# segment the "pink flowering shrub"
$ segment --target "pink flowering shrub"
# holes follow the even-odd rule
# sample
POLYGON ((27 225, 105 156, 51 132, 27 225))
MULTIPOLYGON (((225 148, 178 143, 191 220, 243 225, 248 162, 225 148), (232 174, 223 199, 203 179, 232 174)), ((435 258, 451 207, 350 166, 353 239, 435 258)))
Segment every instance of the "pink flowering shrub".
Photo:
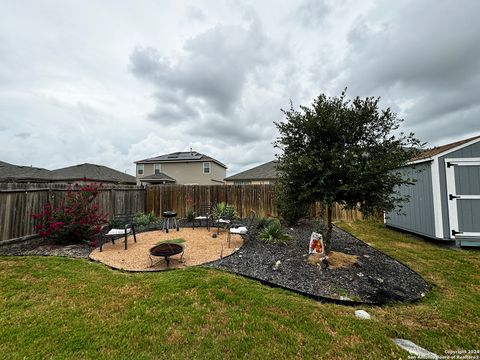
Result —
POLYGON ((40 236, 51 240, 59 244, 75 244, 83 242, 91 243, 93 239, 100 231, 102 225, 106 223, 108 214, 99 214, 98 204, 93 203, 97 196, 101 185, 93 184, 87 184, 83 185, 75 184, 68 189, 66 197, 63 203, 59 207, 53 208, 50 203, 46 203, 41 213, 32 215, 35 221, 35 229, 40 236))

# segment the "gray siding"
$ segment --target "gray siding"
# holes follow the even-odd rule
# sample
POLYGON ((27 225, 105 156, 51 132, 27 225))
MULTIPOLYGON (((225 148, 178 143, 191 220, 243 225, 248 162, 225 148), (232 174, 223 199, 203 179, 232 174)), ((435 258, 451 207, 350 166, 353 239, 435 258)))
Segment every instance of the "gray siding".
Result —
POLYGON ((466 199, 464 200, 457 201, 457 207, 459 216, 458 219, 459 231, 466 232, 480 232, 480 200, 469 200, 466 199))
POLYGON ((455 178, 456 190, 457 194, 472 195, 480 195, 480 166, 461 166, 455 168, 455 178))
POLYGON ((431 237, 435 237, 435 231, 433 205, 431 166, 431 162, 414 165, 416 166, 407 166, 399 169, 405 177, 417 180, 415 184, 410 186, 404 185, 399 188, 400 194, 410 196, 410 201, 400 204, 404 207, 400 210, 401 214, 398 214, 394 211, 386 214, 386 224, 390 226, 395 227, 431 237))
POLYGON ((448 240, 450 232, 449 226, 448 207, 448 196, 446 186, 445 159, 446 158, 465 158, 480 157, 480 142, 471 145, 455 151, 443 156, 438 159, 439 161, 440 184, 441 190, 441 200, 442 206, 443 222, 444 238, 448 240))

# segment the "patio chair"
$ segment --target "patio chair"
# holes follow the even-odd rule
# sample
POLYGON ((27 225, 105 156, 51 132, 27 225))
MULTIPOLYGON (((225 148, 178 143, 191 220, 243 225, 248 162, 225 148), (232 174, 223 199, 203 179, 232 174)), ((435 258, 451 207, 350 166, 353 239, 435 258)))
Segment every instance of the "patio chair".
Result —
POLYGON ((212 213, 213 225, 217 227, 217 234, 219 234, 221 228, 226 230, 230 226, 231 222, 235 220, 235 210, 233 206, 228 204, 223 203, 224 207, 222 213, 222 207, 217 208, 221 203, 214 206, 212 213))
POLYGON ((227 234, 228 247, 230 247, 231 235, 231 234, 246 235, 248 234, 251 229, 254 220, 256 216, 256 212, 252 210, 251 210, 247 219, 247 225, 243 225, 239 223, 237 223, 231 222, 229 227, 228 228, 228 236, 227 234))
POLYGON ((194 209, 194 216, 192 224, 192 229, 195 229, 195 222, 198 221, 200 225, 201 227, 202 225, 202 221, 206 221, 206 226, 208 231, 210 231, 210 221, 212 221, 212 205, 201 205, 198 209, 194 209))
MULTIPOLYGON (((136 242, 136 236, 135 227, 133 223, 133 216, 129 214, 116 214, 112 219, 110 224, 107 229, 108 231, 102 236, 106 239, 112 241, 112 244, 115 244, 115 240, 119 238, 122 234, 124 238, 125 250, 127 250, 127 243, 128 235, 132 232, 134 239, 135 244, 136 242)), ((100 251, 102 251, 104 241, 100 246, 100 251)))

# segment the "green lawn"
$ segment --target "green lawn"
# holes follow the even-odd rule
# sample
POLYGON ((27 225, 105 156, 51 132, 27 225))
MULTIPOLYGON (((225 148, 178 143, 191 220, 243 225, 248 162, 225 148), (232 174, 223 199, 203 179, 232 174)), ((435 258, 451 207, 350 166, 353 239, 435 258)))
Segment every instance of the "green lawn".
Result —
POLYGON ((395 337, 406 338, 443 356, 447 350, 480 350, 480 252, 442 248, 412 237, 386 229, 379 223, 357 222, 352 224, 342 223, 338 225, 406 264, 423 275, 433 288, 422 303, 393 305, 386 307, 362 307, 374 315, 371 321, 357 320, 354 316, 355 308, 331 304, 322 304, 287 291, 265 287, 256 282, 224 272, 199 268, 147 274, 122 273, 88 261, 53 257, 0 257, 0 358, 12 359, 51 358, 79 359, 86 358, 143 359, 182 358, 250 358, 269 359, 297 358, 364 359, 407 358, 408 354, 400 350, 389 339, 395 337))

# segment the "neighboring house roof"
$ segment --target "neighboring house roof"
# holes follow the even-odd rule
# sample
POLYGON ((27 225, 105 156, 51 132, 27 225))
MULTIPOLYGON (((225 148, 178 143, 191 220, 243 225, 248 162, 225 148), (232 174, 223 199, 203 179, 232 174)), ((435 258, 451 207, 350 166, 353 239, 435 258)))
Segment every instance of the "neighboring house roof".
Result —
POLYGON ((90 181, 95 181, 130 184, 136 184, 136 179, 135 177, 105 166, 93 164, 85 163, 84 164, 76 165, 51 171, 51 176, 52 180, 57 181, 63 180, 64 181, 72 181, 86 179, 90 181))
POLYGON ((175 179, 161 172, 158 174, 156 174, 148 175, 139 179, 141 181, 153 181, 158 182, 162 181, 167 182, 175 182, 175 179))
POLYGON ((212 161, 225 168, 227 168, 226 165, 215 159, 206 155, 193 151, 186 152, 177 152, 158 156, 141 160, 133 162, 137 164, 154 163, 167 163, 190 162, 199 162, 212 161))
POLYGON ((46 182, 50 180, 51 175, 51 171, 43 168, 39 168, 30 166, 23 166, 15 165, 0 161, 0 181, 16 181, 14 182, 23 181, 29 181, 33 182, 35 181, 46 182))
POLYGON ((476 136, 470 138, 443 145, 422 151, 421 153, 411 159, 410 158, 410 162, 417 162, 428 161, 433 157, 453 149, 460 146, 468 143, 477 139, 480 139, 480 136, 476 136))
POLYGON ((226 181, 230 181, 253 180, 273 180, 278 178, 278 174, 276 170, 276 165, 278 162, 277 160, 273 160, 250 169, 225 178, 226 181))

